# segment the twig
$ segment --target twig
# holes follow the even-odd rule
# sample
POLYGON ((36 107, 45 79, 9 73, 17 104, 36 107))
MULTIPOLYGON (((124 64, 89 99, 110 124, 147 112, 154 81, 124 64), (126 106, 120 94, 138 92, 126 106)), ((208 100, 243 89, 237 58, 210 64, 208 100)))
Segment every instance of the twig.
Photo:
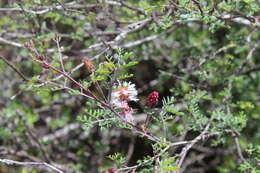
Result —
MULTIPOLYGON (((50 163, 50 160, 45 150, 39 140, 33 133, 30 128, 30 126, 29 128, 26 124, 25 120, 23 118, 22 120, 23 122, 27 127, 27 131, 26 131, 27 133, 24 134, 27 134, 28 132, 28 136, 30 138, 36 143, 37 147, 42 154, 45 160, 45 161, 50 163)), ((17 111, 17 113, 21 118, 23 117, 22 113, 19 111, 17 111)))
POLYGON ((25 81, 28 81, 28 79, 24 76, 22 72, 21 72, 10 62, 4 57, 0 55, 0 58, 10 67, 25 81))
POLYGON ((31 128, 31 127, 28 126, 24 118, 26 116, 23 116, 23 113, 21 111, 17 110, 16 112, 17 114, 21 119, 24 125, 26 126, 27 130, 25 133, 27 135, 28 135, 29 138, 33 140, 30 142, 36 142, 34 143, 38 146, 37 147, 43 156, 45 160, 43 160, 49 163, 51 162, 48 155, 47 156, 47 152, 46 152, 44 147, 43 146, 40 142, 39 140, 33 132, 31 128))
POLYGON ((183 72, 192 72, 198 69, 208 62, 216 59, 222 57, 220 56, 218 57, 216 56, 222 52, 226 51, 231 48, 235 47, 235 45, 233 44, 229 44, 229 45, 222 47, 217 50, 211 55, 207 55, 199 64, 195 66, 190 69, 186 70, 183 70, 183 72))
POLYGON ((23 44, 11 41, 5 39, 1 37, 0 38, 0 42, 2 42, 2 43, 10 45, 16 47, 20 47, 18 48, 24 47, 23 44))
MULTIPOLYGON (((85 63, 81 63, 79 64, 70 71, 66 74, 71 74, 78 70, 85 65, 83 64, 85 63)), ((52 81, 55 81, 63 77, 63 75, 58 75, 58 76, 50 80, 43 83, 44 84, 38 85, 41 86, 47 84, 52 81)), ((91 60, 96 59, 100 57, 106 52, 110 49, 107 48, 103 50, 103 51, 92 58, 91 59, 91 60)))
POLYGON ((239 75, 240 73, 244 73, 242 72, 245 66, 247 65, 250 60, 251 59, 252 59, 253 54, 259 44, 259 41, 255 43, 248 53, 246 58, 244 62, 243 62, 241 66, 237 71, 236 75, 239 75))
POLYGON ((242 153, 238 138, 238 137, 236 134, 234 138, 236 146, 239 158, 240 158, 242 162, 247 162, 242 153))
POLYGON ((54 67, 45 61, 37 60, 39 59, 33 59, 37 62, 40 63, 43 67, 51 70, 56 72, 69 80, 81 89, 83 89, 81 90, 92 99, 96 101, 102 105, 100 106, 104 106, 103 107, 108 109, 113 113, 125 123, 129 125, 134 129, 136 130, 136 132, 144 136, 153 141, 158 142, 161 140, 157 137, 149 134, 144 133, 142 129, 134 124, 125 120, 121 119, 121 117, 119 113, 112 107, 107 103, 101 100, 92 93, 89 89, 84 87, 81 83, 77 82, 76 80, 66 73, 60 70, 55 67, 54 67))
POLYGON ((255 67, 244 72, 239 73, 238 75, 248 75, 253 72, 259 71, 260 70, 260 66, 256 66, 258 67, 255 67))
POLYGON ((205 133, 202 135, 200 135, 199 139, 196 138, 193 140, 187 141, 183 141, 172 143, 170 144, 166 147, 158 154, 151 158, 151 159, 139 164, 134 166, 121 168, 116 171, 119 173, 121 171, 131 170, 141 167, 143 165, 144 165, 150 161, 152 161, 158 158, 168 150, 172 147, 178 146, 182 145, 191 144, 195 142, 196 143, 200 140, 206 137, 215 136, 220 134, 218 133, 213 133, 209 134, 205 133))
MULTIPOLYGON (((20 43, 21 42, 16 42, 8 40, 4 39, 6 38, 0 37, 0 43, 3 42, 1 43, 9 45, 20 48, 24 48, 24 44, 20 43)), ((57 51, 54 49, 47 49, 48 54, 49 53, 57 51)))
POLYGON ((41 166, 39 165, 45 166, 51 169, 56 172, 60 173, 64 173, 63 171, 45 162, 24 162, 16 161, 8 159, 0 159, 0 162, 8 165, 15 165, 30 166, 41 166))
POLYGON ((192 1, 198 8, 202 16, 204 15, 204 13, 199 2, 196 0, 192 0, 192 1))
POLYGON ((53 140, 57 138, 59 138, 68 134, 69 132, 74 130, 80 128, 81 124, 79 123, 73 123, 69 124, 58 130, 51 134, 49 134, 45 136, 44 136, 40 139, 45 142, 53 140))
POLYGON ((146 15, 146 12, 144 10, 137 8, 134 7, 129 5, 130 4, 125 3, 124 0, 120 0, 121 5, 132 10, 142 14, 146 15))
POLYGON ((66 11, 68 9, 86 9, 90 8, 101 7, 107 4, 113 5, 116 6, 121 6, 119 5, 121 4, 110 1, 105 1, 107 2, 94 4, 83 5, 79 4, 81 5, 74 4, 74 2, 68 3, 62 4, 64 5, 49 6, 45 6, 39 7, 37 11, 32 10, 23 8, 0 8, 0 12, 23 12, 23 11, 27 13, 36 14, 40 15, 48 12, 54 10, 64 10, 64 7, 66 7, 66 11))
POLYGON ((178 167, 181 167, 188 152, 192 147, 195 144, 200 140, 204 138, 203 137, 208 133, 209 128, 211 124, 211 119, 208 124, 207 124, 205 128, 199 136, 198 136, 193 140, 192 140, 190 144, 183 148, 181 154, 180 152, 180 157, 181 157, 179 161, 178 162, 178 167))
POLYGON ((157 38, 158 38, 159 35, 151 35, 153 36, 149 36, 139 40, 136 40, 132 42, 130 42, 120 46, 116 46, 113 48, 119 48, 117 47, 126 48, 130 48, 136 46, 137 46, 146 42, 154 40, 157 38))
POLYGON ((59 35, 56 35, 56 38, 54 40, 56 43, 58 50, 59 58, 62 69, 63 72, 65 72, 65 70, 62 56, 60 45, 59 43, 60 39, 59 35))

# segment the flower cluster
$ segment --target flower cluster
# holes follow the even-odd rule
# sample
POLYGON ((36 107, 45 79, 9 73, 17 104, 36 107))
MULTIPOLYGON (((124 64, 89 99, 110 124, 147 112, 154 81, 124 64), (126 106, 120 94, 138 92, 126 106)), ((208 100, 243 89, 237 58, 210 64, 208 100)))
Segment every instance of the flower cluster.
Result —
POLYGON ((135 87, 135 84, 131 84, 130 82, 122 82, 124 83, 119 83, 119 85, 114 87, 113 90, 111 97, 112 104, 116 106, 120 106, 122 102, 134 101, 138 101, 137 96, 137 91, 135 87))
POLYGON ((124 83, 119 83, 119 85, 114 87, 111 96, 111 104, 121 109, 121 114, 125 120, 129 122, 133 122, 133 110, 128 104, 129 101, 138 101, 137 96, 137 91, 135 87, 135 84, 131 84, 130 82, 122 82, 124 83))
POLYGON ((153 107, 158 103, 159 93, 155 91, 153 91, 149 96, 147 99, 147 105, 152 108, 153 107))

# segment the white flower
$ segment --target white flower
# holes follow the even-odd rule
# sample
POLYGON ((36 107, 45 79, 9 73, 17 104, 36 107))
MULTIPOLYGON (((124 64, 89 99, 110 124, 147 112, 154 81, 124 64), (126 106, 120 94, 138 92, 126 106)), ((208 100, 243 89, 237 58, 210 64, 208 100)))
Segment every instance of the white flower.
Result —
POLYGON ((112 103, 115 107, 120 108, 121 112, 121 118, 128 122, 132 122, 134 121, 133 114, 133 110, 128 104, 129 101, 138 101, 137 96, 137 91, 135 87, 135 84, 133 84, 129 82, 122 82, 124 83, 119 83, 119 85, 113 87, 113 89, 111 95, 111 105, 112 103))
POLYGON ((111 103, 114 105, 118 107, 122 107, 122 103, 125 102, 127 103, 129 101, 138 101, 137 96, 137 91, 135 87, 135 84, 131 84, 130 82, 122 82, 124 83, 119 83, 119 85, 113 88, 113 90, 111 96, 111 103))

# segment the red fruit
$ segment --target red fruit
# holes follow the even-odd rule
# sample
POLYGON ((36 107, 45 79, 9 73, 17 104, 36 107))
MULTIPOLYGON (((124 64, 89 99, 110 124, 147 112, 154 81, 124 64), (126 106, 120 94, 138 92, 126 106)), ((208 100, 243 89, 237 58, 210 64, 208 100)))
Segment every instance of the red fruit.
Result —
POLYGON ((151 92, 153 93, 150 93, 149 97, 147 99, 147 104, 149 107, 153 107, 154 106, 158 103, 159 93, 155 91, 151 92))
POLYGON ((86 58, 82 60, 84 64, 86 69, 87 69, 89 73, 93 73, 95 70, 95 68, 91 60, 91 59, 86 58))

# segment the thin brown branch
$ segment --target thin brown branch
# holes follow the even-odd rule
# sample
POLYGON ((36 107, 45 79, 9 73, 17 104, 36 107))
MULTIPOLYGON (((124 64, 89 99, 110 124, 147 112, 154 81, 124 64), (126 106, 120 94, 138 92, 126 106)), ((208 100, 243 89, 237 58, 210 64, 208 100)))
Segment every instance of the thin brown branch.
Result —
POLYGON ((120 2, 122 5, 123 6, 137 12, 142 14, 146 15, 145 11, 141 9, 131 6, 128 4, 123 1, 125 0, 120 0, 120 2))
POLYGON ((244 72, 239 73, 238 75, 249 75, 250 73, 260 71, 260 66, 256 66, 258 67, 255 67, 244 72))
POLYGON ((196 0, 192 0, 192 1, 198 8, 202 16, 203 14, 204 16, 204 13, 199 2, 196 0))
POLYGON ((134 129, 136 130, 136 132, 144 136, 153 141, 155 141, 157 142, 161 140, 157 137, 150 134, 144 133, 142 129, 136 125, 132 123, 122 119, 119 113, 116 111, 108 104, 96 97, 89 89, 84 87, 83 85, 78 82, 73 78, 66 73, 52 66, 48 63, 46 61, 42 61, 35 59, 38 63, 40 63, 43 67, 47 69, 51 69, 51 70, 56 72, 64 77, 68 79, 81 89, 82 89, 83 92, 91 98, 101 104, 103 107, 108 109, 113 113, 125 123, 129 125, 134 129))
POLYGON ((25 75, 21 72, 10 62, 4 57, 0 55, 0 58, 10 67, 25 81, 28 81, 27 77, 25 77, 25 75))

